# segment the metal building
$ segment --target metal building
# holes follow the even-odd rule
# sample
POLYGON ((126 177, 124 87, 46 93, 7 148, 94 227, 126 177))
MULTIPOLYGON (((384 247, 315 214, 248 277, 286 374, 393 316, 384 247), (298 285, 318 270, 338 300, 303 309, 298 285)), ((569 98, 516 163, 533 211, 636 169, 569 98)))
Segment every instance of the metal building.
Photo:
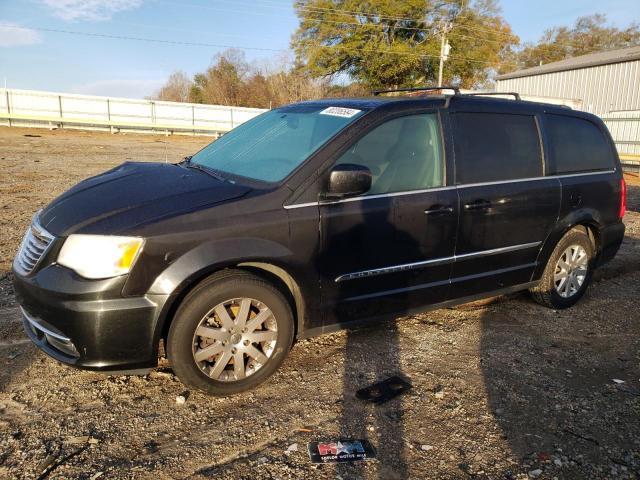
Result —
POLYGON ((640 154, 640 46, 585 55, 513 72, 496 77, 496 91, 513 91, 525 96, 554 97, 573 101, 582 110, 596 114, 603 118, 614 138, 620 154, 640 154))
POLYGON ((626 110, 640 110, 640 46, 623 49, 594 53, 517 71, 496 77, 496 91, 516 91, 522 94, 563 98, 581 101, 583 110, 603 116, 613 111, 626 110))

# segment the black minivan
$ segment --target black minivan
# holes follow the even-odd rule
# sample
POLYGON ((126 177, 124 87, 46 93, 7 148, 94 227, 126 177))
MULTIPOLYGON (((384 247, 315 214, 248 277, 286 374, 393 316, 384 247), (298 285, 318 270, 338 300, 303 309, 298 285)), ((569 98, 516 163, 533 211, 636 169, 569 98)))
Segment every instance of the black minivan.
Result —
POLYGON ((35 215, 13 264, 15 289, 29 337, 48 355, 66 364, 96 370, 144 373, 156 365, 161 340, 177 376, 187 385, 218 395, 234 394, 260 384, 280 366, 294 340, 374 321, 520 290, 530 290, 535 301, 552 308, 569 308, 584 294, 595 268, 615 255, 624 236, 625 186, 616 149, 603 122, 595 116, 563 107, 515 100, 464 95, 457 92, 451 95, 393 96, 309 101, 273 109, 245 123, 178 164, 129 162, 76 185, 35 215))

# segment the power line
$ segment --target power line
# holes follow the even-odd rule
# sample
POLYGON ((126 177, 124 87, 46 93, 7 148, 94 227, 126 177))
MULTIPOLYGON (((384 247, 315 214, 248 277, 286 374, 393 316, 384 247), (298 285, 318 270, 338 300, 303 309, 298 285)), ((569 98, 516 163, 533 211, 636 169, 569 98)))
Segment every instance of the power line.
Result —
MULTIPOLYGON (((424 20, 409 17, 393 16, 387 16, 374 13, 369 13, 358 11, 328 8, 329 7, 298 7, 299 10, 321 14, 326 12, 330 13, 354 15, 367 18, 411 22, 419 24, 427 24, 424 20)), ((454 22, 453 28, 460 28, 482 33, 487 33, 507 39, 513 38, 516 34, 503 31, 497 28, 485 26, 471 26, 454 22)), ((388 28, 387 25, 372 23, 368 23, 350 22, 331 20, 324 18, 318 18, 313 20, 342 25, 352 25, 362 27, 373 27, 388 28)), ((251 6, 255 6, 257 4, 262 7, 273 8, 284 10, 288 10, 288 8, 265 0, 255 0, 251 6)), ((220 11, 215 7, 185 3, 179 4, 165 1, 161 3, 207 9, 220 11)), ((436 27, 425 28, 421 27, 399 26, 400 29, 415 31, 421 31, 431 33, 436 27)), ((562 42, 554 42, 554 45, 576 48, 582 46, 578 43, 562 42)), ((466 37, 478 40, 489 41, 493 43, 501 43, 497 40, 493 40, 480 37, 466 37)), ((269 15, 262 12, 250 11, 248 12, 230 12, 233 13, 248 13, 256 15, 269 15)), ((238 6, 238 1, 224 0, 217 0, 224 3, 231 3, 238 6)), ((469 8, 465 6, 461 12, 469 8)))
MULTIPOLYGON (((426 25, 426 21, 407 17, 397 17, 347 10, 335 9, 320 7, 302 7, 301 10, 320 15, 326 13, 337 12, 341 14, 357 15, 368 19, 388 19, 398 21, 408 21, 419 24, 422 23, 426 25)), ((210 10, 219 12, 244 14, 248 13, 252 15, 263 16, 273 16, 281 18, 283 16, 276 13, 274 14, 252 10, 240 12, 241 11, 222 10, 216 7, 187 3, 178 3, 167 1, 158 1, 161 3, 169 5, 180 6, 210 10)), ((329 23, 343 26, 350 25, 362 28, 376 28, 381 29, 390 28, 390 26, 385 24, 369 22, 368 23, 352 22, 341 20, 333 20, 326 18, 312 18, 308 20, 323 23, 329 23)), ((457 28, 495 35, 506 40, 512 38, 516 35, 494 28, 489 28, 475 27, 454 23, 453 30, 457 28)), ((403 25, 396 28, 403 30, 422 32, 431 34, 436 30, 436 26, 424 27, 415 27, 403 25)), ((496 44, 506 43, 498 40, 477 36, 468 36, 463 37, 465 38, 488 42, 496 44)), ((275 8, 283 10, 287 9, 287 7, 271 4, 262 0, 262 3, 256 2, 260 7, 275 8)), ((224 3, 231 3, 238 6, 238 1, 224 0, 217 0, 224 3)), ((576 45, 565 44, 569 46, 575 47, 576 45)), ((252 3, 252 7, 256 5, 252 3)))
MULTIPOLYGON (((85 36, 112 39, 157 43, 188 46, 208 47, 219 48, 235 48, 245 50, 253 50, 279 52, 286 51, 286 49, 278 49, 262 47, 241 47, 230 45, 199 42, 192 42, 150 38, 108 34, 89 32, 84 32, 50 28, 29 26, 28 28, 33 30, 46 32, 85 36)), ((22 27, 6 24, 0 24, 6 28, 22 29, 22 27)))
MULTIPOLYGON (((325 13, 332 14, 332 13, 354 15, 370 19, 382 19, 411 22, 419 24, 427 24, 424 20, 409 17, 389 16, 350 10, 335 9, 326 7, 299 7, 300 10, 321 15, 325 13)), ((180 3, 159 0, 158 3, 177 6, 205 9, 219 12, 256 15, 261 16, 275 16, 282 19, 282 15, 249 10, 243 11, 222 10, 217 7, 188 3, 180 3)), ((454 23, 453 30, 460 28, 467 30, 494 35, 506 39, 510 39, 517 35, 513 33, 503 31, 497 28, 485 26, 471 26, 459 23, 454 23)), ((314 18, 313 21, 343 25, 351 25, 363 28, 389 28, 388 25, 370 22, 366 23, 341 21, 324 18, 314 18)), ((256 0, 250 4, 241 4, 252 8, 256 6, 279 9, 288 11, 288 7, 264 0, 256 0)), ((398 29, 431 33, 435 30, 435 26, 426 27, 398 26, 398 29)), ((582 44, 555 41, 553 45, 572 48, 580 48, 582 44)), ((500 40, 494 40, 482 37, 475 37, 467 36, 467 38, 499 44, 500 40)), ((240 5, 236 0, 218 0, 219 2, 240 5)), ((461 12, 469 8, 464 6, 461 12)))
MULTIPOLYGON (((222 48, 278 52, 286 52, 286 49, 278 49, 262 47, 248 47, 200 42, 181 41, 151 38, 123 35, 118 35, 57 29, 33 26, 29 26, 30 29, 46 32, 111 39, 176 45, 187 46, 222 48)), ((364 48, 359 51, 402 56, 406 56, 422 58, 440 58, 436 55, 423 53, 405 52, 401 52, 390 50, 364 48)), ((471 62, 492 65, 495 63, 487 61, 458 56, 453 56, 454 59, 463 60, 471 62)), ((338 50, 341 46, 315 45, 318 48, 338 50)), ((7 24, 0 24, 7 28, 19 29, 25 28, 7 24)))

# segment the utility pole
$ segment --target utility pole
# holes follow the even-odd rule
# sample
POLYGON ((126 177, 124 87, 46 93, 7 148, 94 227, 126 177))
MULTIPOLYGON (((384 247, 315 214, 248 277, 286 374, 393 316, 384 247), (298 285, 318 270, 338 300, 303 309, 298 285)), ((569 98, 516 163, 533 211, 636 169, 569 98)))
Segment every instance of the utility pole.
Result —
POLYGON ((438 86, 442 85, 443 77, 443 71, 444 63, 448 58, 450 50, 450 46, 446 38, 446 36, 452 27, 452 22, 443 22, 440 30, 441 36, 441 43, 439 64, 438 77, 438 86))

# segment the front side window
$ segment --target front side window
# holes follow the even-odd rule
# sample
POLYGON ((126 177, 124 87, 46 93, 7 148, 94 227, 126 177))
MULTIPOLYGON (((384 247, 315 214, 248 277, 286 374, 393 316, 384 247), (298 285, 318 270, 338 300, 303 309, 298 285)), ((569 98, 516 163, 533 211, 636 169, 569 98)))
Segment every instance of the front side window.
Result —
POLYGON ((543 174, 541 149, 537 127, 533 116, 508 114, 480 113, 456 113, 452 115, 454 127, 455 143, 456 183, 461 184, 468 184, 538 177, 543 174))
POLYGON ((444 179, 443 158, 439 123, 437 114, 432 113, 399 117, 388 121, 370 131, 341 156, 336 164, 346 163, 364 165, 372 171, 372 186, 368 194, 378 194, 426 189, 443 185, 444 179))
POLYGON ((592 123, 584 119, 568 116, 547 114, 545 124, 545 129, 548 134, 550 143, 550 173, 554 174, 571 173, 598 170, 604 170, 614 168, 614 161, 612 152, 608 142, 600 129, 592 123))
POLYGON ((264 182, 280 182, 338 132, 364 114, 364 110, 322 105, 293 105, 268 111, 244 123, 210 144, 192 157, 192 162, 220 172, 264 182))

